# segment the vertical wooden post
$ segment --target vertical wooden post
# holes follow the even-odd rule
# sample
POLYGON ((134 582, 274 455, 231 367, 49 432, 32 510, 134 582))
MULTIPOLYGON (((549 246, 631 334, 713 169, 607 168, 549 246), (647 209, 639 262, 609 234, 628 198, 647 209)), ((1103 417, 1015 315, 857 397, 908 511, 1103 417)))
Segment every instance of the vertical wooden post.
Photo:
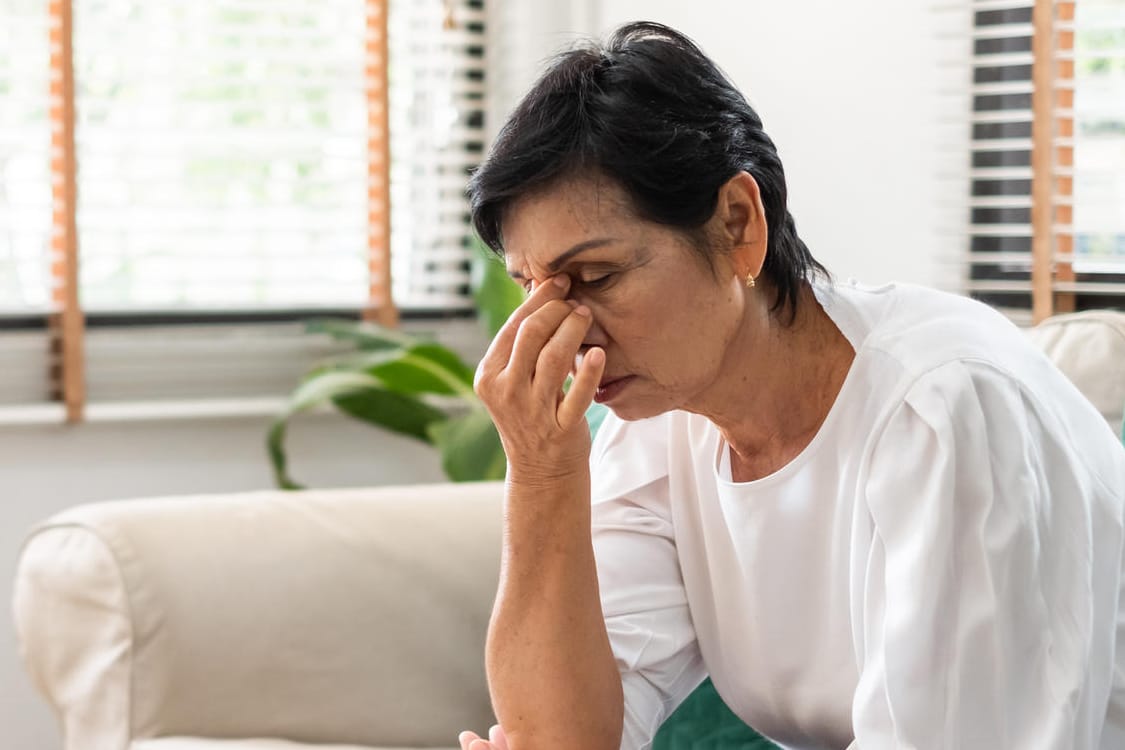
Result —
POLYGON ((49 0, 50 86, 51 155, 52 197, 51 267, 53 309, 48 318, 52 363, 50 377, 55 396, 65 402, 67 423, 83 422, 86 397, 84 365, 84 317, 79 304, 79 266, 76 221, 76 199, 75 92, 72 53, 72 0, 49 0))
MULTIPOLYGON (((1052 114, 1056 136, 1067 141, 1057 145, 1054 154, 1056 166, 1074 169, 1074 126, 1073 113, 1075 90, 1075 67, 1073 59, 1056 59, 1052 63, 1055 78, 1053 84, 1056 90, 1055 105, 1057 110, 1052 114)), ((1054 202, 1053 225, 1065 227, 1055 230, 1054 246, 1056 253, 1065 258, 1055 263, 1055 279, 1062 282, 1072 282, 1076 279, 1071 258, 1075 250, 1073 220, 1073 178, 1069 175, 1053 174, 1051 182, 1054 202)), ((1061 29, 1054 39, 1056 57, 1061 52, 1074 52, 1074 31, 1061 29)), ((1075 293, 1061 292, 1054 295, 1054 313, 1074 312, 1075 308, 1075 293)), ((1073 23, 1075 19, 1075 0, 1056 0, 1057 21, 1073 23)))
POLYGON ((1032 304, 1033 322, 1037 323, 1053 314, 1053 259, 1054 251, 1052 182, 1054 178, 1053 156, 1054 140, 1054 0, 1035 0, 1033 9, 1032 130, 1032 304))
POLYGON ((397 326, 398 318, 391 291, 390 158, 388 52, 388 0, 366 0, 366 58, 365 71, 368 112, 368 216, 367 220, 369 284, 369 300, 363 314, 363 319, 389 326, 397 326))

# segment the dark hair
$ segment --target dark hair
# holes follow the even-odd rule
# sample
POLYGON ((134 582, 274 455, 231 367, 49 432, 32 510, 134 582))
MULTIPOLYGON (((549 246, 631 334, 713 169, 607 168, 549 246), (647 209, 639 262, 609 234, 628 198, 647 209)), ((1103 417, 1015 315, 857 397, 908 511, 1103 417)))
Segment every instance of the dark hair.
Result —
POLYGON ((776 289, 775 311, 787 306, 795 313, 800 283, 826 271, 796 234, 795 223, 786 206, 787 191, 781 161, 756 112, 716 65, 686 36, 656 22, 634 22, 618 28, 603 46, 591 41, 560 54, 523 98, 500 131, 484 164, 474 173, 468 189, 475 231, 492 250, 503 253, 502 223, 507 209, 520 197, 571 175, 601 174, 623 186, 639 217, 690 232, 701 228, 714 214, 720 187, 741 170, 750 173, 758 184, 769 230, 767 253, 762 271, 776 289))

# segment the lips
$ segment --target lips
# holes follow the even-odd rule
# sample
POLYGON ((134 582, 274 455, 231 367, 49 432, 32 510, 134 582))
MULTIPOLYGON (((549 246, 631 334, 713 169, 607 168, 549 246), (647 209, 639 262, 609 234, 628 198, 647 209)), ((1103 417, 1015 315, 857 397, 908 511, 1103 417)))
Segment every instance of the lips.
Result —
POLYGON ((595 393, 595 400, 600 403, 606 403, 616 398, 627 385, 633 380, 634 376, 628 375, 623 376, 607 377, 602 379, 595 393))

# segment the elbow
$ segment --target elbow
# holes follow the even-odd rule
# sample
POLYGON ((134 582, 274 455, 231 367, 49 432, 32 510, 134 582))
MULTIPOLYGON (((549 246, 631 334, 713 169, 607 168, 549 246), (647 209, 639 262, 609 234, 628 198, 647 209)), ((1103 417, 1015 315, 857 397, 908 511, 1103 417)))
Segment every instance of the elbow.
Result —
POLYGON ((620 750, 621 746, 620 733, 601 733, 597 736, 582 732, 568 732, 553 736, 541 735, 534 732, 528 733, 514 732, 507 735, 508 750, 620 750))
MULTIPOLYGON (((508 750, 620 750, 622 746, 624 714, 623 694, 618 680, 616 695, 600 695, 596 701, 587 701, 563 711, 536 711, 539 721, 529 721, 516 718, 505 723, 506 716, 501 720, 506 732, 508 750)), ((588 693, 587 698, 594 697, 588 693)))

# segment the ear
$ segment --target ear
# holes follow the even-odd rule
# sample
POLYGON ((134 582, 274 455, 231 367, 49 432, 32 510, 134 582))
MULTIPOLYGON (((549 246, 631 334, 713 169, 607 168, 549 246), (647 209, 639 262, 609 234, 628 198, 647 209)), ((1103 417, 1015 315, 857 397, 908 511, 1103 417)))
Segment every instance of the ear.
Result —
POLYGON ((748 274, 758 278, 765 260, 768 236, 768 227, 757 181, 748 173, 741 170, 720 187, 714 220, 731 250, 730 261, 732 269, 744 279, 748 274))

